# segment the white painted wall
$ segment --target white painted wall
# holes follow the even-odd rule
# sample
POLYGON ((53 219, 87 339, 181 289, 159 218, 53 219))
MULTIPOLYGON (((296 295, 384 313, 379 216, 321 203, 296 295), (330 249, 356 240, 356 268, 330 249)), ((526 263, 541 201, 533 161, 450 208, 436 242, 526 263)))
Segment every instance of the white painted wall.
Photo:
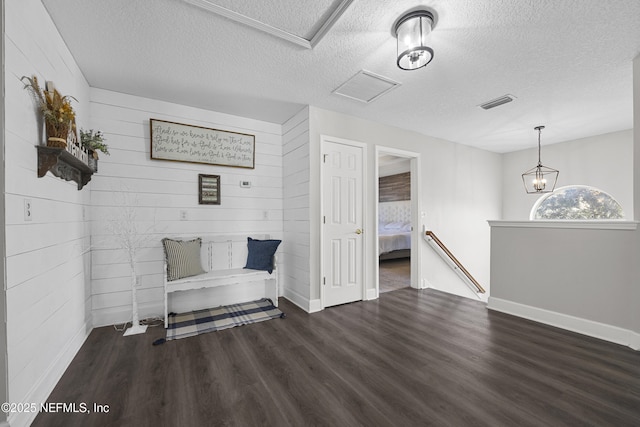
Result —
MULTIPOLYGON (((109 222, 118 218, 119 207, 125 204, 135 209, 137 229, 148 235, 139 254, 137 269, 141 284, 137 294, 141 318, 163 313, 163 286, 162 277, 163 255, 161 239, 166 236, 185 238, 235 234, 268 234, 273 238, 283 238, 282 139, 282 125, 274 124, 160 101, 91 88, 91 126, 104 132, 111 156, 100 155, 98 175, 92 181, 92 303, 94 324, 98 326, 131 320, 131 300, 130 273, 125 252, 119 246, 108 227, 109 222), (255 169, 239 168, 150 159, 149 118, 165 120, 255 135, 255 169), (212 174, 221 176, 221 205, 198 205, 198 174, 212 174), (240 188, 240 181, 251 181, 251 188, 240 188), (186 212, 187 220, 180 220, 182 210, 186 212)), ((184 311, 226 303, 224 289, 207 289, 173 295, 169 311, 184 311)), ((281 270, 286 270, 286 259, 281 258, 281 270)), ((287 283, 286 278, 281 278, 281 283, 287 283)))
MULTIPOLYGON (((7 333, 6 322, 0 322, 0 402, 8 402, 8 397, 7 346, 7 333)), ((5 244, 4 233, 2 233, 2 238, 0 241, 0 266, 0 319, 6 319, 6 295, 5 291, 6 287, 5 262, 5 244)), ((5 145, 4 141, 5 117, 5 69, 3 65, 0 68, 0 145, 2 159, 5 159, 5 145)), ((5 231, 5 202, 4 198, 5 190, 5 170, 4 161, 0 161, 0 196, 0 229, 5 231)), ((0 5, 0 64, 5 64, 5 24, 4 1, 0 5)), ((0 414, 0 426, 6 427, 7 414, 4 412, 0 414)))
MULTIPOLYGON (((375 180, 375 145, 415 152, 421 155, 421 211, 425 212, 424 225, 433 230, 483 286, 490 289, 489 266, 489 253, 490 231, 486 221, 490 219, 499 219, 501 214, 502 162, 501 155, 457 144, 397 128, 330 111, 310 107, 310 187, 312 196, 310 205, 311 233, 311 300, 319 299, 320 293, 320 158, 320 134, 358 141, 370 145, 366 176, 369 183, 375 180)), ((445 287, 445 281, 456 280, 434 253, 433 262, 426 256, 421 260, 423 276, 427 281, 445 287)), ((365 274, 365 283, 368 289, 375 288, 375 263, 371 262, 365 274)), ((377 242, 368 238, 365 256, 372 260, 377 260, 377 242)), ((365 223, 370 227, 375 227, 374 208, 366 211, 365 223)), ((375 185, 368 185, 368 200, 375 201, 375 185)), ((424 247, 423 255, 432 249, 424 247)))
MULTIPOLYGON (((633 112, 634 118, 633 146, 634 172, 633 170, 634 198, 634 216, 636 221, 640 221, 640 54, 633 60, 633 82, 634 104, 633 112)), ((632 303, 632 329, 635 333, 635 341, 632 346, 637 349, 640 349, 640 271, 640 263, 636 261, 640 258, 640 230, 635 233, 634 271, 634 281, 632 284, 632 293, 631 297, 632 303)))
MULTIPOLYGON (((38 127, 36 107, 19 79, 24 75, 36 75, 41 81, 52 80, 61 93, 72 95, 79 101, 75 105, 78 126, 88 126, 89 87, 41 2, 37 0, 4 1, 6 27, 4 36, 5 56, 5 104, 11 107, 6 109, 4 135, 6 230, 6 307, 8 366, 8 402, 44 402, 86 337, 90 328, 89 253, 90 228, 85 216, 90 200, 91 183, 79 192, 76 183, 64 181, 49 174, 42 178, 37 178, 37 153, 34 146, 44 142, 43 129, 38 127), (32 203, 32 221, 25 222, 23 210, 25 198, 32 203)), ((12 414, 8 418, 12 426, 28 425, 36 414, 12 414)))
MULTIPOLYGON (((589 185, 600 189, 610 194, 622 205, 626 218, 630 220, 634 218, 633 199, 633 131, 628 130, 601 135, 545 146, 544 141, 545 132, 551 129, 544 129, 542 133, 542 164, 560 170, 557 187, 572 185, 589 185)), ((537 148, 503 154, 503 207, 502 218, 506 220, 528 220, 531 209, 540 196, 526 193, 522 181, 521 174, 537 164, 537 148)), ((537 138, 537 134, 532 129, 532 139, 537 138)))
POLYGON ((310 204, 309 181, 309 109, 307 106, 284 124, 282 128, 283 138, 283 186, 284 198, 283 202, 284 214, 283 229, 284 227, 283 254, 287 265, 283 268, 286 279, 281 290, 283 295, 307 311, 313 311, 309 305, 310 295, 310 215, 309 208, 310 204))

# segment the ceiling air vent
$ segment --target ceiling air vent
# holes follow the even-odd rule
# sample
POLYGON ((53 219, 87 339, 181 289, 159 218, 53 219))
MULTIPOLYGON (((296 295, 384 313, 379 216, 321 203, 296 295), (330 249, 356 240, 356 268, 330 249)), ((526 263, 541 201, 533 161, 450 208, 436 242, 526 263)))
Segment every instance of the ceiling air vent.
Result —
POLYGON ((489 101, 478 106, 486 110, 488 110, 504 104, 511 102, 515 99, 516 99, 515 96, 507 94, 498 98, 489 101))
POLYGON ((387 78, 365 70, 361 70, 335 90, 332 93, 365 103, 369 103, 377 99, 400 85, 400 83, 387 78))

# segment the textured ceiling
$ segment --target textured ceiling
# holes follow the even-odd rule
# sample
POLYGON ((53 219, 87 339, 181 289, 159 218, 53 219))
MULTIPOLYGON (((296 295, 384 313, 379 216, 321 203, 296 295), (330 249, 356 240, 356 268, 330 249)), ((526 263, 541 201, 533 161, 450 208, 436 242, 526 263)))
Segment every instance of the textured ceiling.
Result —
POLYGON ((208 0, 225 8, 272 26, 289 32, 303 38, 310 39, 333 11, 339 5, 340 0, 289 1, 271 1, 267 2, 261 1, 213 0, 208 0))
MULTIPOLYGON (((542 145, 632 128, 632 59, 640 53, 640 0, 438 0, 412 1, 355 0, 312 51, 178 0, 42 0, 91 86, 279 123, 285 121, 307 104, 393 125, 444 139, 497 152, 507 152, 535 146, 538 138, 533 126, 545 124, 542 145), (435 10, 438 21, 431 40, 436 55, 429 66, 415 71, 400 71, 395 64, 396 45, 390 29, 400 14, 421 4, 435 10), (367 105, 330 93, 362 68, 399 82, 403 85, 367 105), (508 93, 518 98, 514 102, 486 111, 477 105, 508 93)), ((219 5, 307 38, 340 2, 328 0, 302 0, 244 1, 218 0, 219 5)))

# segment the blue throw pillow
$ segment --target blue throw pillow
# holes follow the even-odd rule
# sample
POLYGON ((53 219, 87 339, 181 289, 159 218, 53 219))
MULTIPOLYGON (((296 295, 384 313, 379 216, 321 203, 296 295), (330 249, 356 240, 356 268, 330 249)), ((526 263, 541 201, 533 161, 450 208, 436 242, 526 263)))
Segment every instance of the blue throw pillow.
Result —
POLYGON ((273 257, 281 241, 282 240, 258 240, 248 237, 248 253, 247 262, 245 268, 249 269, 262 270, 267 271, 271 274, 273 270, 273 257))

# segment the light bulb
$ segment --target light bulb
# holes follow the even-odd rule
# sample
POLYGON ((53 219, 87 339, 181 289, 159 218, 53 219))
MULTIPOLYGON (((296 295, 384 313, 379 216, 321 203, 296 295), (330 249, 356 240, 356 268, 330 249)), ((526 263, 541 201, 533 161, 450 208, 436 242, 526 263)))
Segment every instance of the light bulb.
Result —
POLYGON ((534 179, 532 183, 533 184, 533 188, 537 191, 541 191, 545 189, 546 185, 546 179, 534 179))

